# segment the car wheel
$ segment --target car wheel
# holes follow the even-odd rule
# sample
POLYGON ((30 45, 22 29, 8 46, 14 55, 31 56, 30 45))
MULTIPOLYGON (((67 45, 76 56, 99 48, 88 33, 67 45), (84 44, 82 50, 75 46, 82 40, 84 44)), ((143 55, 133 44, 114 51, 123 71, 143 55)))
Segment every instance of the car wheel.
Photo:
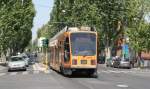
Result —
POLYGON ((98 78, 98 74, 97 69, 96 70, 92 70, 88 71, 88 75, 93 78, 98 78))
POLYGON ((24 71, 28 70, 26 69, 25 67, 24 71))
POLYGON ((107 65, 106 63, 106 67, 109 67, 108 63, 107 65))
POLYGON ((131 69, 131 67, 128 67, 128 69, 131 69))
POLYGON ((8 69, 8 72, 11 72, 11 69, 8 69))
POLYGON ((128 67, 126 68, 131 69, 131 65, 128 67))

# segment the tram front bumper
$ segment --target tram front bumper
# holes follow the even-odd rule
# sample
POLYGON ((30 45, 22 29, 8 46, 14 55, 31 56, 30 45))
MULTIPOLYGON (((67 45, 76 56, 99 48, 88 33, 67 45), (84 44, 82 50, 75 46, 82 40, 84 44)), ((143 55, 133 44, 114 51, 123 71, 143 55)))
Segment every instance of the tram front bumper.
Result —
POLYGON ((87 65, 72 65, 71 68, 74 69, 96 69, 97 67, 97 65, 89 65, 91 66, 87 65))

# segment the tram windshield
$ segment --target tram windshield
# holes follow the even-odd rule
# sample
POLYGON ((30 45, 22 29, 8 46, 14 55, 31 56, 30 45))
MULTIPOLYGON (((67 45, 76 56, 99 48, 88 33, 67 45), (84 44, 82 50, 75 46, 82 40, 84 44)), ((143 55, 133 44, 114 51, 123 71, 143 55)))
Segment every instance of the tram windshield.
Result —
POLYGON ((92 33, 72 33, 70 38, 71 42, 71 48, 73 57, 74 56, 92 56, 96 55, 96 34, 92 33))

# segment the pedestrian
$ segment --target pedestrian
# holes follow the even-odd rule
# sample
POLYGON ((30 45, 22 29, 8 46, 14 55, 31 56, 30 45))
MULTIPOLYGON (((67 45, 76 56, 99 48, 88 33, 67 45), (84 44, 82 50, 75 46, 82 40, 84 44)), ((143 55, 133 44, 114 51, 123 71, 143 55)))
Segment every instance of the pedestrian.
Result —
POLYGON ((142 56, 140 59, 140 67, 143 68, 144 66, 144 58, 142 56))
POLYGON ((140 56, 138 55, 136 59, 137 59, 137 67, 140 67, 140 56))

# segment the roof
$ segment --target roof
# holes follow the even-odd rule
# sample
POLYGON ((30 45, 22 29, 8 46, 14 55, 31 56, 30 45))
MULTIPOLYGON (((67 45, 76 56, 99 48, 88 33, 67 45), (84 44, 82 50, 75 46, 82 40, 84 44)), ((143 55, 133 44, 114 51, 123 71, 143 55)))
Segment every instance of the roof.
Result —
POLYGON ((92 31, 96 32, 96 29, 92 27, 88 27, 82 26, 80 28, 78 27, 67 27, 67 25, 64 29, 59 32, 51 39, 50 40, 50 41, 54 40, 61 34, 65 32, 72 32, 83 31, 87 31, 94 32, 92 31))
POLYGON ((62 34, 66 32, 96 32, 96 29, 92 27, 87 27, 83 26, 79 27, 67 27, 67 25, 64 29, 57 33, 54 37, 50 39, 49 44, 51 46, 55 46, 58 42, 57 38, 62 34))

